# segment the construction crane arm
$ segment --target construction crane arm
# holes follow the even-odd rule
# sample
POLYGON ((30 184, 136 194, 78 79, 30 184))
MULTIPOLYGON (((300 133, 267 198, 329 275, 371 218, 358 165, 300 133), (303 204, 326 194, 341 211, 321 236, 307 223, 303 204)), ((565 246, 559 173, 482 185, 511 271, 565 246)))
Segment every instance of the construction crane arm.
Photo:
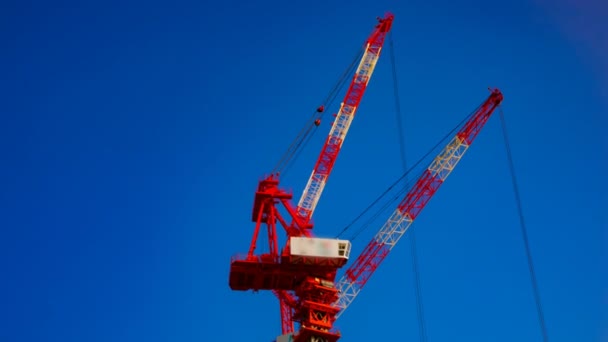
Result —
POLYGON ((377 62, 386 36, 391 28, 394 16, 389 13, 383 18, 378 18, 379 22, 365 43, 365 51, 363 55, 342 103, 339 111, 336 116, 331 129, 296 209, 296 217, 300 222, 299 226, 305 226, 310 220, 325 186, 355 114, 377 62))
POLYGON ((411 189, 400 203, 397 208, 355 261, 346 271, 342 278, 335 284, 339 292, 339 298, 336 305, 341 309, 336 317, 340 316, 356 297, 374 272, 411 225, 421 211, 458 163, 479 132, 483 127, 495 109, 503 101, 503 95, 498 89, 494 89, 488 98, 477 110, 454 137, 432 162, 419 178, 411 189))

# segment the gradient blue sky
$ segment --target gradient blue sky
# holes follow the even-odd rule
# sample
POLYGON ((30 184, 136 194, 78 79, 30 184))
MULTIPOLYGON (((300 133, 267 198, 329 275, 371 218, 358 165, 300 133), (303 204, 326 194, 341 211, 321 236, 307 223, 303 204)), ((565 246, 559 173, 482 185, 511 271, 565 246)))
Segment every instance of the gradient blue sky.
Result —
MULTIPOLYGON (((228 285, 229 256, 248 249, 253 227, 249 217, 257 179, 269 172, 310 113, 321 101, 380 17, 389 9, 396 15, 393 33, 409 160, 415 160, 488 96, 487 87, 499 87, 505 95, 504 107, 551 341, 604 341, 608 340, 607 215, 608 41, 607 6, 599 1, 313 1, 36 2, 7 0, 0 5, 0 115, 1 180, 0 203, 0 341, 270 341, 280 332, 278 304, 270 294, 231 292, 228 285)), ((498 117, 494 115, 458 167, 415 222, 426 323, 430 341, 540 341, 540 336, 498 117)), ((316 235, 333 236, 401 173, 389 55, 383 54, 315 215, 316 235)), ((348 311, 336 322, 346 341, 416 341, 418 336, 409 244, 404 239, 386 260, 348 311)), ((316 158, 322 133, 282 181, 299 195, 316 158)), ((353 242, 356 256, 376 230, 374 226, 353 242)))

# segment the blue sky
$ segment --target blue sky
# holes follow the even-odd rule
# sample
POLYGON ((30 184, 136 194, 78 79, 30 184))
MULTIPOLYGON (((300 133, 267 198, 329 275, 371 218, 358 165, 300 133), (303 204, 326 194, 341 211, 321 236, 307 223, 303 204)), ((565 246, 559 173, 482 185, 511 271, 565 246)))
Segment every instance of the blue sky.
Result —
MULTIPOLYGON (((408 158, 414 162, 488 95, 487 87, 499 87, 506 97, 503 104, 548 328, 551 341, 598 341, 608 339, 607 224, 607 175, 608 45, 605 3, 589 1, 373 1, 137 2, 3 2, 0 13, 0 62, 1 126, 0 257, 2 295, 0 341, 271 341, 280 331, 278 304, 270 294, 232 292, 227 285, 230 255, 247 251, 254 227, 249 219, 256 182, 270 170, 353 57, 379 17, 389 10, 395 14, 393 35, 408 158)), ((462 161, 415 222, 427 332, 430 341, 540 341, 540 336, 498 115, 492 117, 462 161)), ((315 234, 332 237, 401 174, 389 54, 384 50, 315 215, 315 234)), ((417 340, 418 334, 409 244, 405 239, 391 253, 337 325, 346 341, 417 340)), ((324 122, 316 138, 281 182, 299 197, 330 124, 324 122)), ((353 256, 357 255, 383 222, 379 221, 354 241, 353 256)))

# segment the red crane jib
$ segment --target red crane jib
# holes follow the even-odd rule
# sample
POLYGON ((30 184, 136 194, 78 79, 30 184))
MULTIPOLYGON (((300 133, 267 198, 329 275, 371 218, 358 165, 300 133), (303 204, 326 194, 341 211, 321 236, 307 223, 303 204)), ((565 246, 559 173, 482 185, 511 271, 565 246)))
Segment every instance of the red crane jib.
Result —
MULTIPOLYGON (((312 181, 317 183, 322 183, 326 182, 336 161, 345 137, 339 129, 328 136, 321 151, 313 170, 312 181)), ((349 108, 340 112, 346 116, 354 117, 357 109, 361 101, 370 78, 371 74, 355 74, 352 81, 349 86, 343 101, 343 108, 349 108)), ((366 54, 371 55, 378 56, 382 48, 387 34, 391 29, 394 16, 388 12, 385 18, 378 18, 379 22, 372 33, 366 41, 366 54)), ((306 187, 304 196, 309 200, 301 204, 295 209, 300 220, 308 221, 312 216, 314 209, 309 202, 316 202, 320 195, 320 191, 314 191, 309 188, 310 184, 306 187)), ((366 65, 364 58, 361 63, 366 65)))
POLYGON ((338 283, 338 287, 346 292, 342 298, 347 299, 340 303, 341 308, 346 308, 363 287, 410 225, 414 221, 442 184, 451 171, 474 140, 493 112, 503 100, 503 96, 499 89, 491 89, 491 93, 487 100, 474 112, 452 140, 421 175, 399 204, 396 211, 386 224, 368 244, 354 262, 346 271, 344 276, 338 283), (403 222, 408 222, 404 227, 403 222))

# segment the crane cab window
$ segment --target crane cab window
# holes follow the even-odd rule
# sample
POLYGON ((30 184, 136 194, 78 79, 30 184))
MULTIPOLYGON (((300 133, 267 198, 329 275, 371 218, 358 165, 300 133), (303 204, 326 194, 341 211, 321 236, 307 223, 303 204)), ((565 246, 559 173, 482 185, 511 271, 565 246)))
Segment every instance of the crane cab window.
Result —
POLYGON ((348 246, 349 247, 347 243, 338 243, 338 254, 340 257, 344 257, 348 258, 349 250, 348 246))

